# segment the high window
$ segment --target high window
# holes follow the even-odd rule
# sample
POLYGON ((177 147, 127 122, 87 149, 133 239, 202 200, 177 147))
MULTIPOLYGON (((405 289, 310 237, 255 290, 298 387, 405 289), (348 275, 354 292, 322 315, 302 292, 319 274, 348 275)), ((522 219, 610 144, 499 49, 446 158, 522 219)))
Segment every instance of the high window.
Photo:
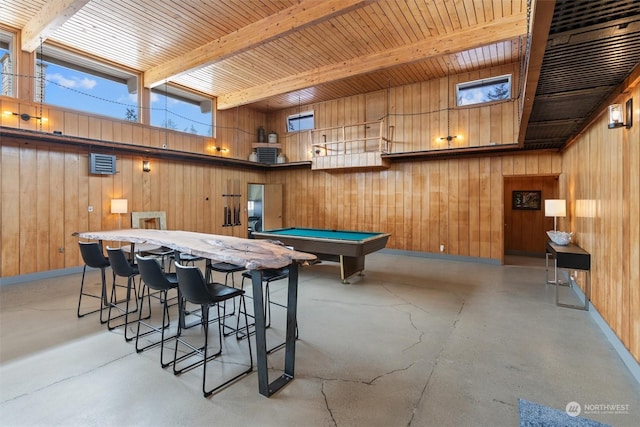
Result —
POLYGON ((34 83, 35 89, 35 101, 125 120, 138 121, 137 75, 57 49, 47 47, 38 52, 34 83))
POLYGON ((456 90, 457 106, 465 106, 485 103, 502 100, 506 100, 511 98, 511 75, 500 76, 456 84, 456 90))
POLYGON ((13 38, 12 34, 0 31, 0 95, 7 96, 13 96, 14 89, 13 62, 12 54, 13 38))
POLYGON ((152 89, 151 94, 151 125, 194 134, 206 136, 213 136, 213 126, 212 99, 184 90, 168 85, 164 85, 152 89))
POLYGON ((299 131, 310 130, 314 129, 314 111, 308 111, 302 113, 291 115, 286 118, 287 122, 286 124, 288 132, 294 132, 299 131))

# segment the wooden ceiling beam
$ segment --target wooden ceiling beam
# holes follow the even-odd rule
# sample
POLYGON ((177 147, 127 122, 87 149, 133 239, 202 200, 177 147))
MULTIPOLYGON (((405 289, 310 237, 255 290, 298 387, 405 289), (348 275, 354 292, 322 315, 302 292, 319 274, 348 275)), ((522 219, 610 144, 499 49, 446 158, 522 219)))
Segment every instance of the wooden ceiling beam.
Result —
POLYGON ((162 64, 147 70, 144 74, 144 87, 151 88, 157 86, 175 77, 198 68, 204 67, 223 60, 237 54, 259 46, 276 39, 367 5, 378 0, 326 0, 320 2, 316 0, 303 0, 297 4, 253 23, 162 64))
POLYGON ((522 111, 520 119, 520 124, 518 140, 519 146, 523 148, 527 127, 532 113, 534 101, 539 80, 551 24, 555 7, 555 0, 548 1, 539 1, 535 2, 535 9, 532 16, 531 29, 531 50, 527 59, 528 65, 526 71, 526 76, 520 76, 521 79, 525 79, 524 92, 524 97, 522 101, 522 111))
POLYGON ((377 71, 392 67, 459 52, 502 41, 514 39, 526 33, 526 14, 520 13, 488 23, 471 26, 464 30, 457 30, 449 34, 431 37, 419 42, 402 46, 382 52, 355 58, 297 74, 242 90, 222 95, 217 98, 217 107, 222 110, 252 103, 266 99, 270 97, 350 77, 377 71))
POLYGON ((52 0, 46 2, 42 9, 21 29, 22 39, 21 50, 29 52, 33 52, 37 47, 76 13, 90 1, 88 0, 52 0))

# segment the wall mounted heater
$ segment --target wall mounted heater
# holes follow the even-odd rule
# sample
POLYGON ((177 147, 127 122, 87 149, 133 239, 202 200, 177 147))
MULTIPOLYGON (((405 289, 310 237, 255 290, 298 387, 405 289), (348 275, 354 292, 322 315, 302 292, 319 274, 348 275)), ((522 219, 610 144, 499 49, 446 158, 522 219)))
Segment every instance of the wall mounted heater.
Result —
POLYGON ((271 164, 277 164, 278 148, 270 147, 260 147, 256 149, 258 160, 258 162, 262 163, 271 164))
POLYGON ((96 174, 109 175, 116 174, 116 155, 109 155, 93 153, 90 153, 89 158, 89 174, 96 174))

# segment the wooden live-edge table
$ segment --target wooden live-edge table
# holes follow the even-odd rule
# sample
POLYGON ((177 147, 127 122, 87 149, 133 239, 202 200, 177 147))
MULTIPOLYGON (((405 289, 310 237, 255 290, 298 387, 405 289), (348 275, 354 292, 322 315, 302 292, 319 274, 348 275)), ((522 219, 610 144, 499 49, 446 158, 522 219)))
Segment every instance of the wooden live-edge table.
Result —
POLYGON ((590 291, 590 284, 591 280, 590 275, 590 254, 577 245, 571 243, 567 245, 558 245, 548 240, 546 241, 546 255, 554 257, 554 273, 555 281, 548 281, 548 270, 546 284, 556 284, 556 305, 563 307, 585 310, 589 311, 590 291), (557 268, 564 268, 574 270, 581 270, 586 272, 586 277, 585 290, 584 294, 585 296, 583 305, 572 305, 559 302, 559 287, 560 283, 558 279, 557 268))
POLYGON ((119 241, 131 243, 131 253, 135 253, 135 244, 145 244, 162 246, 175 250, 177 260, 181 252, 205 258, 209 262, 213 261, 241 265, 251 271, 254 309, 254 313, 264 313, 264 304, 262 290, 262 270, 289 267, 285 352, 284 373, 270 384, 268 376, 267 354, 264 316, 255 315, 255 336, 257 351, 257 363, 259 394, 269 397, 294 379, 295 357, 295 334, 297 314, 298 267, 299 263, 317 260, 315 255, 293 250, 269 241, 175 230, 133 229, 119 230, 78 232, 73 234, 84 239, 103 241, 119 241))

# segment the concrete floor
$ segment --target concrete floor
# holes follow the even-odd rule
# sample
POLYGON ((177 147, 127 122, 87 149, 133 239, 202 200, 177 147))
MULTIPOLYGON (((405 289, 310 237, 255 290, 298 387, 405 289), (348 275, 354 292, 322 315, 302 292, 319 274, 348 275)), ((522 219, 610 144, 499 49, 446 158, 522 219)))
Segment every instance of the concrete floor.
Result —
MULTIPOLYGON (((617 426, 640 426, 640 387, 588 313, 555 306, 555 287, 545 284, 544 259, 521 265, 498 266, 377 253, 368 256, 366 274, 349 285, 341 284, 336 263, 324 263, 302 269, 299 290, 299 328, 295 380, 270 399, 258 394, 256 371, 206 400, 200 392, 201 368, 177 377, 159 366, 159 348, 136 354, 133 344, 124 342, 122 328, 109 332, 94 315, 77 320, 75 313, 80 274, 0 287, 0 426, 41 425, 97 426, 104 425, 338 426, 518 426, 518 398, 563 410, 572 400, 583 405, 628 404, 625 414, 608 414, 601 410, 582 416, 617 426)), ((281 310, 274 310, 274 323, 268 339, 273 343, 282 331, 281 310)), ((276 377, 284 356, 282 350, 270 355, 271 376, 276 377)), ((231 354, 240 349, 235 338, 227 338, 224 349, 231 354)), ((272 298, 284 297, 283 285, 273 284, 272 298)), ((97 287, 99 276, 94 270, 88 281, 97 287)), ((220 371, 221 364, 212 363, 211 376, 220 371)))

